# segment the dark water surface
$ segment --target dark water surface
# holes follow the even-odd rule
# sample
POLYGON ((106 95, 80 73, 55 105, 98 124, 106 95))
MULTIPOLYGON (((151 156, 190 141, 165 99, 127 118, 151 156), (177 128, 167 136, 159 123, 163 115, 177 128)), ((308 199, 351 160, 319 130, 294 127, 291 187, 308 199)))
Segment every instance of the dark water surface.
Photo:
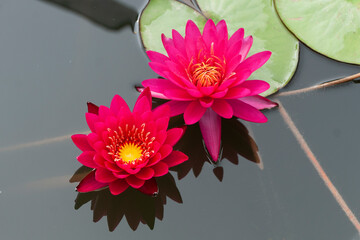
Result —
MULTIPOLYGON (((156 219, 154 230, 141 223, 136 231, 132 231, 124 216, 114 232, 109 232, 105 215, 98 223, 93 223, 93 213, 88 202, 78 210, 74 209, 76 195, 75 185, 67 182, 80 165, 75 158, 80 152, 66 135, 88 130, 84 116, 87 101, 108 106, 114 94, 120 94, 132 107, 138 95, 133 87, 144 79, 156 77, 147 64, 148 60, 139 45, 138 36, 132 33, 131 25, 122 26, 121 20, 113 17, 121 9, 116 1, 103 1, 110 6, 95 14, 85 8, 86 18, 66 8, 41 0, 2 0, 0 4, 0 108, 2 112, 0 119, 0 239, 34 239, 38 240, 75 239, 200 239, 293 240, 307 239, 328 240, 352 240, 359 239, 356 228, 351 223, 320 178, 277 109, 265 112, 270 120, 265 124, 244 123, 250 131, 258 146, 264 169, 240 156, 236 165, 225 160, 220 163, 224 171, 222 183, 213 173, 213 166, 206 161, 197 179, 192 172, 180 180, 173 174, 184 204, 178 203, 168 198, 164 210, 162 222, 156 219), (36 141, 32 146, 17 145, 36 141), (46 144, 38 141, 48 139, 46 144)), ((333 183, 355 215, 360 218, 360 183, 359 139, 360 134, 359 85, 351 83, 341 86, 294 96, 272 97, 281 101, 333 183)), ((317 83, 360 72, 359 66, 340 63, 326 58, 301 45, 299 67, 292 81, 282 92, 311 86, 317 83)), ((121 1, 138 12, 146 2, 141 0, 121 1)), ((122 201, 119 205, 129 210, 132 201, 122 201)), ((239 139, 229 137, 228 144, 237 143, 239 139)), ((195 146, 193 152, 202 151, 201 147, 195 146)))

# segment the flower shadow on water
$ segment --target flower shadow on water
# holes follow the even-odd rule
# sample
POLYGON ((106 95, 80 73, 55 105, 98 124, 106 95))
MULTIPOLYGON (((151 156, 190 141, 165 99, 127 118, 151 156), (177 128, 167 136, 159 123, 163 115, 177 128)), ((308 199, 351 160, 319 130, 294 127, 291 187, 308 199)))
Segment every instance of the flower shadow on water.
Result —
POLYGON ((120 2, 113 0, 89 0, 85 1, 81 0, 41 0, 41 1, 53 4, 80 15, 86 18, 102 27, 106 29, 115 31, 119 30, 128 25, 130 25, 134 30, 135 23, 137 19, 138 13, 136 10, 120 2))
MULTIPOLYGON (((159 193, 155 196, 146 195, 135 189, 129 188, 124 192, 118 195, 112 195, 108 188, 96 191, 85 193, 78 193, 78 194, 75 200, 75 208, 76 210, 87 203, 90 202, 93 213, 93 221, 97 222, 106 215, 108 224, 109 231, 114 231, 123 218, 125 217, 131 229, 135 231, 139 227, 140 222, 147 225, 150 229, 154 229, 155 219, 163 220, 164 206, 167 202, 167 198, 170 198, 176 202, 182 203, 182 199, 173 177, 170 173, 169 173, 164 176, 157 178, 157 182, 159 189, 159 193)), ((93 169, 83 166, 78 169, 70 180, 70 182, 79 182, 93 169)))
MULTIPOLYGON (((212 161, 206 149, 201 133, 200 128, 198 123, 188 126, 184 135, 174 147, 174 148, 184 153, 189 156, 189 160, 171 169, 178 173, 178 180, 183 178, 192 170, 195 176, 198 177, 201 172, 205 162, 210 163, 214 167, 213 171, 216 177, 221 181, 223 180, 224 170, 222 166, 222 161, 226 159, 227 160, 235 165, 237 165, 239 161, 239 155, 244 158, 261 166, 261 160, 258 152, 258 148, 255 141, 251 136, 248 130, 236 117, 229 119, 222 119, 221 125, 222 124, 221 150, 222 154, 219 162, 212 161)), ((169 128, 183 126, 184 122, 182 116, 178 116, 170 119, 169 128)), ((153 105, 158 106, 165 102, 165 101, 157 99, 153 99, 153 105)))
POLYGON ((205 162, 208 162, 214 166, 213 172, 218 179, 222 181, 224 173, 222 162, 225 159, 237 166, 239 159, 238 155, 239 155, 246 159, 255 163, 260 164, 260 158, 258 154, 258 149, 256 143, 250 135, 247 129, 240 121, 235 118, 230 119, 222 119, 222 152, 221 161, 215 162, 212 161, 207 152, 203 143, 201 132, 198 124, 188 126, 186 133, 175 147, 189 156, 189 160, 173 168, 177 172, 179 180, 180 179, 184 178, 192 168, 195 177, 199 176, 201 172, 205 162))

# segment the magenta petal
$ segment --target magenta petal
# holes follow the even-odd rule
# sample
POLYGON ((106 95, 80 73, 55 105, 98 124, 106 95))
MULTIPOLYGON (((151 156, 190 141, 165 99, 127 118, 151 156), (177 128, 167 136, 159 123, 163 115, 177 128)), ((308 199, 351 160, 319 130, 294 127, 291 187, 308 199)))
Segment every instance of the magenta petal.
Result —
POLYGON ((105 164, 105 162, 107 162, 102 156, 100 153, 96 153, 93 160, 95 160, 93 161, 97 164, 97 168, 98 166, 102 167, 106 167, 105 164))
POLYGON ((226 96, 223 97, 226 99, 230 99, 241 98, 250 95, 251 92, 252 91, 245 87, 246 86, 241 85, 241 86, 234 87, 229 89, 226 95, 226 96))
POLYGON ((139 98, 135 105, 133 111, 133 113, 143 113, 151 110, 151 105, 149 104, 151 104, 148 100, 147 98, 141 98, 140 100, 139 98))
POLYGON ((125 171, 130 174, 134 174, 138 173, 141 169, 139 168, 133 168, 135 169, 126 166, 121 163, 121 161, 116 161, 115 163, 121 168, 125 171))
POLYGON ((151 168, 143 168, 140 172, 135 175, 138 178, 143 180, 147 180, 151 179, 154 175, 154 170, 151 168))
POLYGON ((216 26, 217 31, 218 35, 218 38, 222 40, 226 40, 227 42, 228 38, 228 33, 227 26, 225 20, 222 20, 218 22, 216 26))
MULTIPOLYGON (((98 122, 94 124, 95 132, 99 134, 100 136, 104 130, 105 131, 107 130, 105 129, 109 126, 104 125, 106 124, 102 122, 98 122)), ((96 149, 96 148, 94 145, 93 147, 96 149)))
POLYGON ((167 164, 169 168, 180 164, 188 160, 188 156, 183 153, 179 151, 173 151, 169 156, 161 161, 167 164))
POLYGON ((105 162, 104 163, 104 167, 105 167, 111 171, 114 172, 118 172, 116 173, 121 172, 124 171, 120 168, 114 163, 107 161, 105 162))
POLYGON ((140 179, 133 175, 131 175, 125 179, 128 184, 132 187, 134 188, 138 188, 142 186, 143 186, 143 185, 145 182, 145 180, 140 179))
POLYGON ((166 56, 160 53, 153 51, 147 51, 146 53, 151 61, 154 62, 164 63, 164 62, 169 60, 170 59, 166 56))
POLYGON ((225 39, 221 39, 219 38, 217 43, 214 48, 214 54, 217 56, 224 56, 227 48, 228 39, 227 38, 225 39))
POLYGON ((82 180, 76 188, 78 192, 88 192, 92 191, 97 190, 104 187, 108 185, 107 183, 101 183, 95 180, 95 171, 92 171, 82 180))
MULTIPOLYGON (((160 144, 159 146, 160 148, 163 144, 166 138, 166 129, 165 129, 158 131, 155 137, 156 139, 155 141, 159 143, 160 144)), ((154 148, 154 152, 156 150, 154 146, 153 150, 154 148)))
MULTIPOLYGON (((252 73, 252 72, 250 69, 246 68, 241 68, 237 70, 235 77, 230 78, 225 81, 219 86, 217 90, 220 91, 222 91, 230 87, 233 87, 239 85, 245 81, 252 73)), ((238 65, 241 66, 241 65, 242 64, 238 65)))
POLYGON ((189 94, 195 98, 199 98, 203 97, 203 93, 202 93, 197 89, 186 89, 189 94))
POLYGON ((95 172, 95 178, 98 182, 107 183, 117 180, 118 178, 113 175, 112 172, 104 168, 97 168, 95 172))
MULTIPOLYGON (((197 26, 192 20, 188 20, 186 26, 186 33, 185 35, 189 37, 193 37, 197 38, 197 37, 201 36, 201 34, 199 28, 197 26)), ((210 21, 212 21, 211 19, 210 21)))
MULTIPOLYGON (((231 64, 232 62, 231 67, 235 63, 230 60, 234 60, 232 59, 237 58, 240 54, 241 49, 242 45, 242 39, 239 39, 238 42, 235 43, 231 45, 230 44, 226 52, 226 59, 228 59, 231 64)), ((239 60, 241 59, 240 57, 239 60)), ((239 62, 240 64, 240 61, 239 62)))
MULTIPOLYGON (((241 87, 246 88, 250 90, 250 94, 247 95, 249 96, 254 95, 258 95, 258 94, 262 93, 270 88, 270 84, 264 81, 260 80, 247 80, 241 84, 241 87)), ((244 96, 240 96, 236 98, 240 98, 244 96)))
POLYGON ((149 195, 153 195, 157 193, 158 193, 158 188, 157 183, 155 179, 156 178, 152 178, 152 179, 147 180, 142 187, 138 188, 138 190, 145 194, 149 195))
POLYGON ((129 176, 129 175, 131 175, 126 172, 122 170, 123 171, 117 172, 113 172, 114 176, 116 176, 118 178, 123 179, 129 176))
POLYGON ((170 107, 170 115, 171 117, 179 115, 184 113, 186 109, 191 102, 192 101, 177 101, 173 100, 163 104, 170 107))
POLYGON ((134 106, 133 112, 143 112, 151 110, 152 106, 152 100, 151 93, 149 88, 145 88, 141 93, 136 102, 134 106))
POLYGON ((162 159, 162 157, 160 153, 158 151, 149 161, 147 165, 147 166, 151 166, 154 165, 162 159))
POLYGON ((122 107, 124 111, 130 112, 130 110, 127 104, 124 99, 120 96, 119 95, 115 95, 112 100, 111 104, 110 105, 110 110, 116 114, 120 111, 120 110, 122 107))
POLYGON ((238 100, 232 99, 234 100, 227 100, 228 102, 232 107, 234 112, 234 116, 235 116, 244 120, 252 122, 261 123, 267 122, 267 120, 266 116, 257 109, 239 100, 238 100))
POLYGON ((211 107, 214 101, 214 99, 210 97, 207 97, 199 99, 200 103, 202 107, 207 108, 211 107))
POLYGON ((97 164, 95 164, 93 160, 95 153, 94 151, 84 151, 86 152, 82 152, 77 158, 78 161, 85 166, 92 168, 94 168, 98 167, 97 164))
POLYGON ((122 179, 119 179, 115 181, 110 183, 109 185, 109 189, 110 191, 113 195, 117 195, 120 194, 126 190, 129 186, 126 181, 122 179))
POLYGON ((96 132, 95 131, 94 125, 96 121, 98 121, 99 118, 98 117, 96 114, 89 113, 85 113, 86 121, 89 127, 92 132, 96 132))
POLYGON ((99 107, 96 105, 90 102, 87 102, 88 110, 89 113, 92 113, 97 115, 98 113, 99 107))
POLYGON ((199 121, 205 112, 206 110, 206 108, 202 107, 199 101, 193 101, 193 102, 189 104, 184 113, 184 120, 187 125, 190 125, 195 123, 199 121))
POLYGON ((211 108, 219 115, 224 118, 230 119, 233 115, 233 110, 231 106, 226 100, 220 99, 216 99, 212 105, 211 108))
POLYGON ((203 94, 207 96, 212 94, 215 90, 215 87, 213 86, 209 86, 211 87, 201 87, 200 90, 203 94))
POLYGON ((87 136, 89 144, 92 145, 98 141, 100 140, 100 138, 98 134, 94 133, 89 133, 87 136))
POLYGON ((93 148, 94 148, 96 152, 100 152, 104 150, 106 148, 106 144, 102 141, 97 141, 97 142, 93 144, 93 148))
POLYGON ((185 38, 186 50, 188 59, 190 59, 198 53, 196 52, 200 49, 197 49, 197 44, 199 40, 200 38, 201 40, 201 35, 200 31, 197 26, 193 21, 189 20, 186 25, 185 33, 186 31, 185 38))
POLYGON ((206 23, 204 27, 203 34, 203 39, 208 49, 212 48, 211 47, 211 44, 217 43, 217 30, 215 25, 212 19, 209 19, 206 23))
POLYGON ((168 156, 173 150, 173 149, 172 145, 164 143, 164 145, 160 148, 158 152, 161 156, 161 158, 164 158, 168 156))
POLYGON ((167 168, 169 168, 167 164, 161 161, 159 162, 153 166, 152 167, 154 170, 155 171, 154 176, 157 177, 162 176, 168 173, 169 169, 167 168))
POLYGON ((173 41, 175 48, 176 48, 180 51, 181 51, 184 56, 186 56, 185 40, 184 39, 177 31, 173 29, 172 31, 172 35, 173 41))
POLYGON ((208 108, 204 115, 201 119, 199 123, 201 132, 204 140, 205 145, 211 157, 214 161, 217 161, 219 157, 221 138, 221 119, 219 115, 215 113, 212 109, 208 108))
MULTIPOLYGON (((267 62, 271 55, 271 52, 269 51, 264 51, 255 54, 244 60, 239 66, 240 67, 244 67, 249 69, 253 72, 260 68, 262 66, 267 62)), ((235 71, 238 70, 237 68, 235 71)))
POLYGON ((164 64, 166 63, 150 62, 149 61, 149 65, 152 70, 159 75, 164 77, 166 76, 168 71, 169 71, 166 65, 164 64))
POLYGON ((242 56, 240 55, 236 55, 238 56, 233 57, 229 62, 226 67, 226 74, 225 79, 229 78, 230 76, 234 74, 234 71, 238 66, 241 62, 242 56))
POLYGON ((158 93, 163 93, 165 89, 169 89, 178 88, 178 86, 177 86, 169 80, 165 79, 148 79, 141 82, 144 87, 149 87, 151 91, 160 92, 158 93))
POLYGON ((154 92, 152 91, 151 93, 152 97, 156 98, 169 100, 169 98, 164 95, 165 94, 154 92))
POLYGON ((153 118, 156 119, 163 117, 170 117, 170 106, 166 105, 167 104, 163 104, 159 106, 154 109, 153 110, 153 118))
POLYGON ((247 56, 248 52, 249 52, 251 47, 253 43, 253 39, 252 36, 250 36, 246 37, 243 41, 242 46, 240 53, 240 54, 242 57, 241 61, 243 61, 247 56))
POLYGON ((182 128, 173 128, 167 131, 167 137, 164 143, 167 144, 171 145, 169 146, 174 146, 179 140, 183 135, 184 133, 184 129, 182 128))
POLYGON ((228 90, 228 88, 225 89, 221 91, 217 91, 217 92, 212 94, 211 97, 214 98, 222 98, 227 94, 228 90))
POLYGON ((164 130, 166 130, 168 128, 169 118, 170 117, 161 117, 163 118, 159 118, 155 121, 156 127, 156 131, 158 132, 164 130))
POLYGON ((171 38, 167 38, 163 33, 161 36, 161 37, 164 47, 170 60, 175 62, 179 62, 180 59, 187 59, 186 51, 185 50, 187 49, 182 49, 180 50, 175 47, 174 42, 171 38))
POLYGON ((240 28, 231 36, 228 42, 228 48, 226 52, 226 59, 227 57, 228 61, 231 61, 231 59, 239 55, 242 47, 242 43, 244 34, 244 29, 242 28, 240 28))
POLYGON ((250 96, 241 98, 241 101, 254 107, 260 110, 265 109, 269 109, 275 107, 279 106, 278 105, 277 103, 271 101, 264 97, 257 95, 253 96, 250 96))
POLYGON ((176 89, 170 89, 164 90, 164 95, 169 98, 173 100, 187 101, 192 100, 195 98, 192 96, 184 90, 179 88, 176 89))
POLYGON ((87 135, 81 134, 74 134, 76 135, 72 135, 71 138, 74 143, 80 150, 85 151, 92 151, 93 149, 89 143, 87 137, 87 135))
POLYGON ((230 47, 235 44, 238 44, 240 40, 241 41, 242 41, 244 36, 244 30, 245 29, 241 28, 239 29, 230 37, 228 45, 230 47))
POLYGON ((176 63, 172 61, 168 61, 165 63, 168 69, 168 72, 165 77, 169 79, 171 81, 178 86, 182 88, 185 86, 192 88, 195 88, 195 86, 189 81, 187 72, 186 71, 186 70, 182 64, 176 63))

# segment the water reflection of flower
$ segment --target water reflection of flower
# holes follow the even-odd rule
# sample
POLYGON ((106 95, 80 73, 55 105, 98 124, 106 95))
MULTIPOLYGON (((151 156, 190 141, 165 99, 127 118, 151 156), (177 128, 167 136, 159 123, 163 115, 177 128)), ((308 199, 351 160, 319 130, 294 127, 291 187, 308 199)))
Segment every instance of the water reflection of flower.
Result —
POLYGON ((171 106, 171 116, 183 114, 185 123, 189 125, 199 122, 200 129, 206 146, 213 160, 217 162, 220 152, 221 130, 221 118, 229 119, 234 116, 247 121, 262 123, 268 120, 259 110, 276 106, 276 104, 259 95, 271 87, 267 82, 260 80, 247 80, 251 74, 267 62, 271 54, 268 50, 247 57, 253 41, 251 36, 244 38, 244 29, 239 29, 229 38, 226 24, 224 20, 220 21, 216 26, 210 18, 206 23, 202 34, 194 22, 189 20, 186 26, 184 39, 177 31, 172 30, 172 38, 168 38, 162 35, 162 41, 168 56, 149 50, 147 54, 151 61, 149 65, 154 71, 166 79, 149 79, 142 82, 144 87, 149 87, 154 97, 171 100, 165 104, 171 106))
MULTIPOLYGON (((102 190, 85 193, 78 193, 78 194, 75 200, 75 208, 76 210, 87 203, 90 202, 93 213, 93 221, 97 222, 106 215, 108 224, 109 231, 114 231, 114 230, 125 216, 127 222, 131 229, 136 230, 140 223, 148 225, 150 229, 154 229, 155 219, 163 220, 164 206, 169 198, 179 203, 182 203, 182 199, 174 179, 170 173, 156 179, 159 190, 158 194, 155 196, 146 195, 132 188, 128 189, 121 194, 116 196, 111 194, 108 188, 102 190)), ((76 171, 70 182, 78 182, 92 170, 84 166, 76 171)))
POLYGON ((89 104, 89 112, 85 114, 87 122, 91 131, 89 135, 81 134, 72 135, 72 139, 78 148, 83 151, 77 158, 79 162, 88 167, 94 169, 82 179, 77 188, 78 192, 89 192, 108 186, 111 193, 117 195, 125 191, 129 186, 147 194, 152 194, 157 192, 157 184, 155 178, 168 174, 169 168, 186 161, 188 157, 180 151, 173 151, 173 147, 183 134, 184 128, 173 128, 168 130, 169 114, 169 106, 161 106, 152 112, 152 101, 149 89, 145 89, 136 102, 132 113, 125 101, 118 94, 113 98, 110 108, 89 104))
MULTIPOLYGON (((236 118, 229 119, 222 119, 221 123, 222 127, 221 146, 219 160, 227 160, 233 164, 237 165, 239 161, 239 155, 248 160, 257 164, 261 164, 261 160, 258 152, 258 148, 255 141, 250 135, 246 127, 236 118)), ((216 177, 221 181, 223 177, 224 172, 221 161, 214 162, 207 152, 202 139, 200 128, 198 124, 187 126, 187 131, 175 146, 175 147, 189 156, 189 160, 179 165, 172 168, 172 170, 176 171, 178 175, 178 179, 182 179, 192 170, 195 176, 195 177, 199 176, 206 161, 214 166, 213 171, 216 177)), ((172 118, 169 123, 169 127, 173 127, 180 126, 184 124, 182 117, 178 116, 172 118)), ((164 102, 161 100, 157 100, 153 103, 158 106, 164 102)))

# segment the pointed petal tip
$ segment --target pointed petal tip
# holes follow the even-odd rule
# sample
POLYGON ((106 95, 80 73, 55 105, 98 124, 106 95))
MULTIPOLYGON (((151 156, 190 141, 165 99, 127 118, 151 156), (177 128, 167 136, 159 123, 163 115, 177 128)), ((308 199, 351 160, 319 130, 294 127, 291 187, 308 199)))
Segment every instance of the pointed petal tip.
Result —
POLYGON ((224 19, 220 20, 217 24, 217 25, 222 24, 226 24, 226 21, 224 19))
POLYGON ((135 86, 136 92, 137 90, 140 94, 144 89, 144 87, 139 86, 135 86))
POLYGON ((166 36, 163 32, 161 35, 161 39, 164 46, 167 44, 165 43, 168 43, 171 38, 166 37, 166 36))
POLYGON ((217 162, 219 157, 219 154, 220 152, 217 153, 213 151, 208 150, 212 161, 217 162))
POLYGON ((156 195, 158 194, 159 190, 157 183, 155 179, 156 178, 152 178, 146 181, 145 182, 143 186, 137 189, 138 190, 143 193, 147 195, 157 196, 156 195))
POLYGON ((200 128, 205 145, 208 152, 213 161, 215 162, 218 160, 220 152, 221 138, 221 118, 217 113, 210 109, 209 110, 208 108, 203 117, 200 121, 200 128))
POLYGON ((185 125, 178 127, 181 128, 183 131, 181 135, 182 137, 184 135, 187 129, 187 126, 185 125))
POLYGON ((93 103, 91 102, 87 102, 88 112, 91 113, 98 114, 99 107, 93 103))
POLYGON ((89 192, 97 190, 104 187, 108 185, 109 184, 97 182, 95 179, 95 171, 92 171, 86 176, 84 178, 78 185, 76 188, 76 191, 81 192, 89 192))
POLYGON ((150 108, 151 110, 152 99, 151 92, 149 87, 145 87, 139 96, 135 104, 134 109, 134 110, 142 106, 139 105, 143 105, 144 101, 143 99, 144 97, 147 101, 150 108))
POLYGON ((142 93, 139 97, 139 98, 145 96, 151 95, 150 90, 150 88, 149 87, 145 87, 142 92, 142 93))
POLYGON ((189 19, 186 24, 186 28, 187 28, 191 25, 195 25, 196 27, 196 24, 190 19, 189 19))

